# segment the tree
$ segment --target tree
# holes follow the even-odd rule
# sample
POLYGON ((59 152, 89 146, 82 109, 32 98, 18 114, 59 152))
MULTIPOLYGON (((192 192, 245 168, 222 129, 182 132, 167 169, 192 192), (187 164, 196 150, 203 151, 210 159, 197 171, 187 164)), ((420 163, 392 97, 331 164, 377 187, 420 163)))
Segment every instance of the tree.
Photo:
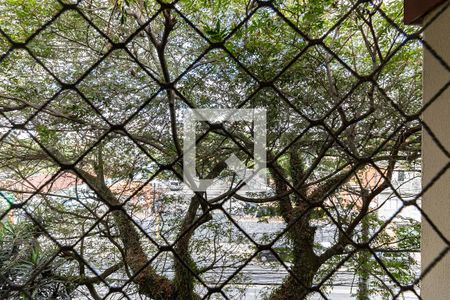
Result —
POLYGON ((49 253, 43 251, 40 245, 39 238, 42 233, 33 223, 24 221, 17 224, 13 224, 9 222, 2 223, 0 229, 0 277, 2 282, 0 286, 0 295, 6 299, 22 299, 28 295, 32 296, 35 299, 48 299, 51 297, 61 299, 67 299, 71 289, 71 285, 68 282, 62 281, 52 273, 52 268, 56 268, 62 261, 53 259, 49 253), (17 290, 16 286, 23 282, 28 281, 31 277, 32 279, 29 285, 23 290, 17 290))
MULTIPOLYGON (((285 224, 284 236, 289 242, 290 272, 281 286, 271 292, 269 299, 303 299, 331 276, 326 273, 353 257, 374 257, 372 250, 380 240, 367 234, 367 221, 373 213, 377 196, 389 186, 394 169, 401 161, 410 162, 418 159, 421 130, 417 114, 420 107, 420 48, 410 41, 381 15, 380 8, 397 21, 401 13, 401 2, 380 2, 355 5, 352 1, 273 1, 181 1, 174 5, 161 5, 152 1, 84 1, 73 7, 50 1, 35 2, 10 0, 1 5, 2 51, 0 92, 3 134, 1 147, 2 173, 11 180, 1 187, 20 196, 24 204, 20 206, 56 247, 52 254, 68 261, 59 275, 71 284, 86 288, 93 299, 100 299, 113 272, 130 280, 125 291, 158 299, 197 299, 205 291, 201 281, 210 270, 219 270, 226 275, 226 258, 235 269, 256 256, 237 253, 223 247, 214 239, 223 233, 223 222, 232 223, 223 204, 232 196, 235 202, 274 206, 285 224), (145 205, 138 197, 152 180, 182 177, 182 117, 188 108, 237 108, 264 107, 267 111, 267 170, 274 193, 268 195, 244 195, 232 192, 212 199, 199 192, 189 199, 179 218, 169 217, 164 220, 166 231, 158 237, 155 232, 156 218, 145 227, 138 217, 145 205), (330 246, 322 249, 315 241, 319 224, 329 224, 336 236, 330 246), (170 260, 175 277, 170 279, 159 265, 163 256, 170 260), (36 207, 45 208, 47 223, 33 218, 36 207), (198 249, 214 248, 202 262, 198 255, 198 249), (76 187, 69 191, 59 186, 65 179, 76 187), (377 180, 364 180, 369 169, 377 175, 377 180), (26 42, 26 48, 6 49, 20 42, 26 42), (39 174, 47 175, 40 181, 35 180, 39 174), (108 254, 104 261, 97 259, 104 253, 108 254)), ((234 153, 251 167, 253 163, 252 127, 244 121, 220 126, 201 124, 197 150, 198 172, 201 178, 230 177, 224 159, 234 153)), ((282 237, 274 234, 265 242, 257 240, 252 252, 273 249, 282 237)), ((243 232, 237 230, 239 237, 252 245, 243 232)), ((170 204, 171 197, 160 200, 170 204)))

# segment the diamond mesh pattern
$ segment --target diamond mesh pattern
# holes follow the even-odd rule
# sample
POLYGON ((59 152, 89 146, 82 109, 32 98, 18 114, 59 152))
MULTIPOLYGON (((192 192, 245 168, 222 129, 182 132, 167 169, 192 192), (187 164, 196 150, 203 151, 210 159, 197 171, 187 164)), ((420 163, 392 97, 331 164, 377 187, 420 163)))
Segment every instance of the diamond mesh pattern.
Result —
POLYGON ((430 137, 448 161, 449 151, 420 116, 448 89, 449 81, 425 105, 421 104, 421 48, 427 49, 448 73, 449 65, 422 37, 422 33, 449 5, 419 29, 402 25, 399 1, 343 1, 321 4, 316 1, 165 1, 47 0, 42 2, 8 1, 0 5, 0 77, 1 160, 0 205, 0 299, 334 299, 341 287, 350 299, 403 298, 421 299, 420 282, 449 251, 449 240, 421 207, 421 198, 449 168, 449 162, 426 185, 413 188, 421 174, 421 132, 430 137), (215 125, 203 122, 196 140, 199 177, 219 180, 206 193, 192 192, 178 184, 183 174, 183 116, 188 108, 255 108, 267 109, 267 159, 268 188, 262 191, 243 184, 227 170, 223 159, 234 153, 252 166, 252 129, 246 123, 215 125), (420 218, 432 228, 443 248, 430 265, 420 267, 420 218))

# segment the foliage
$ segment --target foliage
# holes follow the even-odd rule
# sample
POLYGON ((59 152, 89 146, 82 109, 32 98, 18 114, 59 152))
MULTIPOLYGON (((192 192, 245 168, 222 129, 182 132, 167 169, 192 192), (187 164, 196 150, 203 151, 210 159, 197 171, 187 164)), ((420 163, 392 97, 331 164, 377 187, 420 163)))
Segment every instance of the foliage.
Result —
POLYGON ((28 221, 23 221, 16 224, 9 222, 4 222, 0 224, 0 276, 1 280, 0 289, 1 298, 14 299, 70 299, 68 296, 69 282, 60 282, 57 278, 53 276, 53 269, 59 264, 54 259, 51 248, 47 246, 42 246, 39 237, 42 233, 35 225, 28 221), (18 290, 13 287, 22 284, 26 287, 22 290, 18 290))
MULTIPOLYGON (((385 220, 374 216, 381 205, 376 201, 382 192, 391 187, 395 168, 412 164, 420 157, 420 127, 418 115, 421 104, 421 45, 407 38, 378 11, 386 12, 402 30, 411 32, 401 24, 402 1, 376 1, 371 2, 297 0, 265 2, 234 0, 218 1, 184 0, 162 7, 157 1, 143 0, 112 1, 92 0, 77 2, 76 9, 62 9, 62 4, 51 0, 29 1, 7 0, 0 4, 1 51, 0 70, 1 140, 0 149, 2 189, 11 191, 32 216, 39 211, 42 218, 2 226, 2 236, 29 250, 24 257, 5 246, 1 273, 18 282, 32 273, 33 284, 26 284, 26 296, 36 297, 48 289, 74 298, 84 293, 101 300, 108 284, 114 285, 124 278, 130 283, 123 290, 127 294, 158 299, 196 299, 207 292, 202 282, 206 280, 228 292, 245 293, 231 284, 247 278, 237 276, 228 281, 227 274, 254 262, 259 244, 282 250, 284 259, 274 264, 289 263, 290 272, 279 286, 267 294, 268 299, 303 299, 315 283, 329 284, 337 278, 331 274, 346 254, 355 252, 343 265, 366 281, 358 286, 361 300, 379 292, 384 296, 394 288, 386 282, 380 260, 396 280, 407 286, 416 276, 410 266, 416 262, 406 250, 417 244, 417 224, 401 225, 398 216, 384 228, 385 220), (182 177, 183 117, 189 108, 266 108, 269 193, 236 192, 230 202, 226 193, 174 195, 159 183, 182 177), (57 259, 41 248, 42 233, 36 230, 43 227, 47 237, 68 246, 68 253, 57 259), (261 218, 254 223, 283 224, 269 232, 242 231, 247 216, 261 218), (378 261, 360 243, 375 251, 381 245, 387 245, 378 261), (27 46, 6 52, 11 43, 25 42, 27 46), (317 239, 324 234, 330 235, 327 243, 317 239), (369 295, 360 292, 369 287, 369 295)), ((252 168, 253 129, 249 122, 224 122, 224 128, 198 125, 197 172, 201 178, 216 178, 231 191, 237 186, 235 179, 223 161, 233 153, 252 168)), ((1 210, 3 218, 10 210, 1 210)))

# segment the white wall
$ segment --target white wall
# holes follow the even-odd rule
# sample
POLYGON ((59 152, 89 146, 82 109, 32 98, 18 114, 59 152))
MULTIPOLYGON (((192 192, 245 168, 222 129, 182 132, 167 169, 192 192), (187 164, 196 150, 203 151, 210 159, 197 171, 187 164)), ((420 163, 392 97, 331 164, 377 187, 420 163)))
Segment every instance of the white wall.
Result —
MULTIPOLYGON (((446 173, 423 195, 422 205, 425 212, 445 236, 447 240, 450 239, 450 171, 447 167, 446 173)), ((423 119, 448 151, 450 151, 450 89, 449 88, 424 112, 423 119)), ((450 296, 450 255, 448 251, 446 256, 436 265, 432 268, 431 272, 424 277, 421 289, 423 300, 447 300, 450 296)), ((450 9, 447 10, 427 28, 424 35, 425 39, 446 62, 450 65, 450 9)), ((437 92, 443 86, 450 80, 450 74, 429 51, 424 49, 424 103, 428 102, 437 92)), ((423 186, 425 187, 440 170, 449 163, 449 159, 436 145, 429 135, 424 130, 423 141, 423 186)), ((423 218, 422 235, 422 270, 426 269, 439 254, 448 247, 423 218)), ((425 23, 433 16, 425 17, 425 23)))

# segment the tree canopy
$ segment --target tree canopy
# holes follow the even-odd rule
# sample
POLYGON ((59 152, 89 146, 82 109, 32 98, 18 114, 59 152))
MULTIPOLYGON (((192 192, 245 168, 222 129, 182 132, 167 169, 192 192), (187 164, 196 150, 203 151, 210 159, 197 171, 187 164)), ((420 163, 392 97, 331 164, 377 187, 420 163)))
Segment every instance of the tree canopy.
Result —
MULTIPOLYGON (((17 242, 17 249, 33 249, 29 271, 14 272, 2 259, 0 276, 6 280, 0 291, 10 299, 45 297, 47 292, 70 298, 85 294, 88 299, 101 299, 109 292, 117 292, 112 286, 124 284, 118 292, 154 299, 200 299, 205 295, 228 297, 239 289, 232 285, 240 270, 256 259, 259 252, 269 250, 276 256, 276 264, 289 270, 282 284, 267 293, 267 299, 302 299, 314 293, 326 294, 326 290, 314 288, 332 282, 335 268, 345 266, 365 281, 359 287, 359 299, 368 299, 374 293, 389 295, 401 284, 409 284, 416 274, 408 267, 415 262, 408 253, 398 256, 381 255, 374 250, 405 251, 417 246, 417 231, 397 215, 388 221, 377 218, 378 196, 393 189, 392 176, 397 168, 405 169, 420 163, 421 43, 410 36, 414 29, 401 26, 402 1, 324 1, 182 0, 177 2, 145 0, 28 1, 7 0, 0 3, 0 162, 3 219, 0 234, 15 224, 7 223, 8 215, 20 220, 25 242, 17 242), (229 184, 229 189, 214 197, 205 193, 192 193, 188 197, 157 193, 156 182, 183 178, 183 118, 189 108, 264 108, 267 112, 267 170, 269 191, 258 193, 240 193, 232 189, 241 186, 224 162, 232 153, 253 167, 253 129, 250 122, 227 122, 218 127, 202 122, 197 129, 197 174, 202 178, 221 178, 229 184), (264 209, 283 224, 280 230, 260 236, 245 232, 235 218, 243 208, 264 209), (325 246, 316 239, 325 226, 333 237, 325 246), (148 213, 155 210, 155 198, 164 204, 163 214, 148 213), (368 272, 377 288, 367 290, 368 272), (7 202, 3 191, 13 195, 14 203, 7 202), (20 293, 10 287, 23 283, 20 293), (280 247, 285 247, 285 259, 281 256, 280 247), (228 234, 233 242, 223 242, 228 234)), ((16 251, 11 260, 23 254, 16 251)))

